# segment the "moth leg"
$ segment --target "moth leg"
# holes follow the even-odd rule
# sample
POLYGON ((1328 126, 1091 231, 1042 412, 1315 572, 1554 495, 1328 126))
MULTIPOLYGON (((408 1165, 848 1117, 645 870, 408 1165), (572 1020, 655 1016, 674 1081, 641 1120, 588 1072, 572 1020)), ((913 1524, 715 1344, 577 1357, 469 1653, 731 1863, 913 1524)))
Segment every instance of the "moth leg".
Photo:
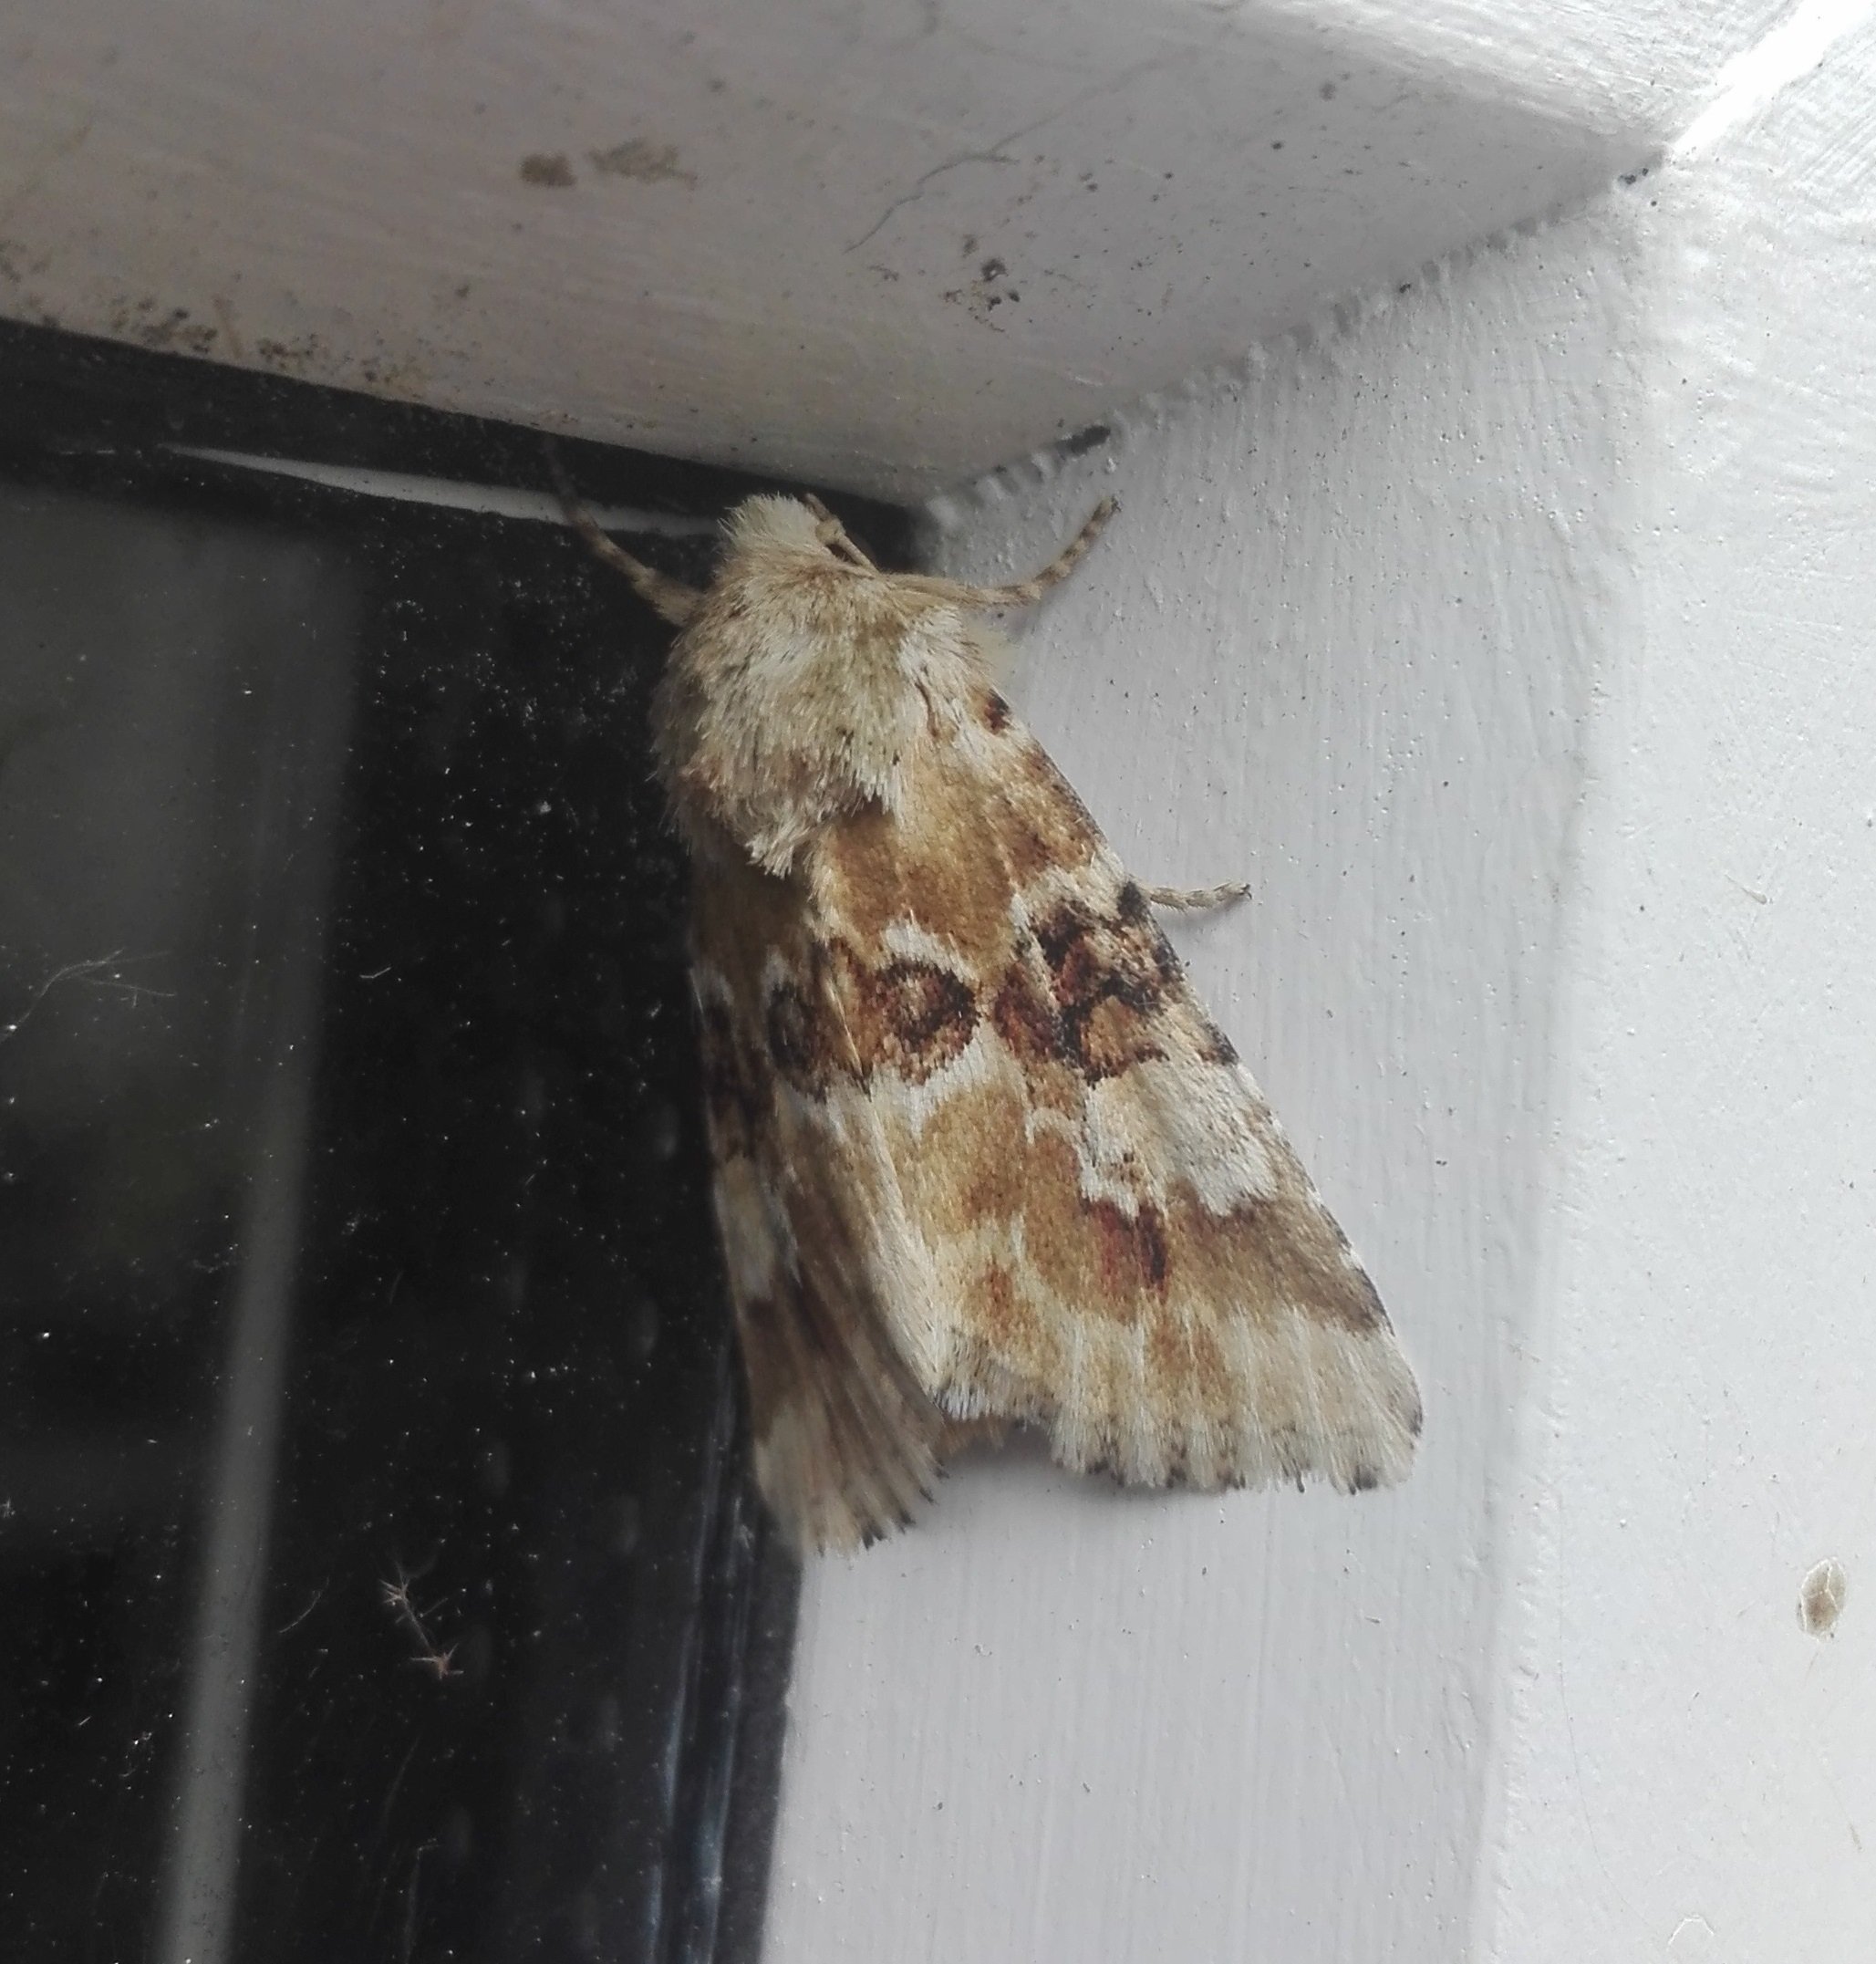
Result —
POLYGON ((1140 891, 1151 905, 1175 910, 1195 910, 1214 909, 1246 897, 1251 890, 1249 882, 1235 881, 1207 888, 1179 888, 1140 884, 1140 891))
POLYGON ((891 576, 898 586, 962 607, 990 609, 1032 604, 1050 589, 1065 579, 1084 557, 1118 508, 1116 501, 1107 496, 1097 504, 1075 537, 1039 574, 1028 580, 993 587, 979 587, 928 576, 891 576))
POLYGON ((821 543, 849 564, 866 571, 878 572, 876 565, 846 532, 842 523, 817 495, 804 493, 802 500, 817 517, 816 535, 821 543))
POLYGON ((589 510, 579 501, 557 452, 550 448, 547 452, 550 472, 565 518, 597 558, 625 576, 643 600, 669 623, 682 628, 693 616, 704 598, 700 592, 660 572, 626 552, 603 531, 589 510))

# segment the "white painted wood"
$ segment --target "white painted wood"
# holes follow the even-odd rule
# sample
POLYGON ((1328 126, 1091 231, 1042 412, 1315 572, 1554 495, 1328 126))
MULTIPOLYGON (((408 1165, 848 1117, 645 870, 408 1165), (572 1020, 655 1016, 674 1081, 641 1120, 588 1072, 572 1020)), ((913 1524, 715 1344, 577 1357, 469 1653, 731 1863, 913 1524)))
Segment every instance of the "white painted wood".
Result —
POLYGON ((966 1467, 916 1535, 811 1574, 789 1745, 770 1946, 779 1964, 1272 1959, 1289 1964, 1852 1959, 1876 1948, 1876 1645, 1867 1603, 1876 1529, 1876 1327, 1869 1310, 1876 1166, 1876 687, 1865 652, 1876 592, 1869 539, 1876 466, 1876 47, 1862 31, 1703 135, 1695 155, 1560 223, 1482 248, 1386 303, 1348 311, 1122 423, 1112 458, 1013 466, 940 507, 942 561, 986 576, 1042 560, 1101 489, 1121 494, 1123 515, 1078 577, 1030 624, 1015 662, 1017 700, 1145 878, 1254 878, 1249 909, 1172 930, 1372 1266, 1429 1393, 1424 1457, 1410 1485, 1387 1496, 1122 1497, 1022 1457, 966 1467), (1836 1562, 1848 1594, 1832 1634, 1801 1627, 1799 1593, 1819 1562, 1836 1562))
POLYGON ((1298 321, 1326 296, 1404 276, 1432 255, 1595 189, 1685 124, 1720 63, 1777 13, 1781 0, 329 0, 300 6, 222 0, 13 0, 0 24, 0 314, 638 445, 905 496, 948 486, 1298 321))

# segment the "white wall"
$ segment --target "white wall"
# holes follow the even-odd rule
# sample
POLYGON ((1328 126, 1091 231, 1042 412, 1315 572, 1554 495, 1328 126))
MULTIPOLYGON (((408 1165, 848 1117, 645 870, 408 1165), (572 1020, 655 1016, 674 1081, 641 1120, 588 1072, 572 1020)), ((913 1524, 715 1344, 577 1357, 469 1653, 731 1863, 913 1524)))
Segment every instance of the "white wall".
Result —
POLYGON ((1876 585, 1876 36, 1865 32, 1730 142, 1666 180, 1643 210, 1647 255, 1639 376, 1623 386, 1642 421, 1635 537, 1643 607, 1640 635, 1606 649, 1583 813, 1583 885, 1562 972, 1568 992, 1546 1279, 1550 1340, 1529 1409, 1530 1450, 1510 1505, 1519 1533, 1500 1588, 1516 1608, 1499 1675, 1506 1746, 1480 1922, 1483 1954, 1527 1964, 1645 1955, 1701 1963, 1876 1955, 1876 667, 1870 656, 1876 585), (1813 1563, 1836 1557, 1849 1574, 1844 1618, 1827 1642, 1799 1627, 1799 1585, 1813 1563))
POLYGON ((1128 420, 1108 456, 1007 470, 940 510, 939 558, 980 572, 1043 559, 1100 489, 1121 493, 1123 516, 1077 578, 1030 624, 1017 663, 1017 700, 1143 878, 1181 881, 1251 872, 1251 905, 1175 932, 1375 1274, 1429 1393, 1422 1463, 1404 1491, 1372 1497, 1124 1497, 1021 1453, 971 1463, 913 1535, 810 1574, 777 1853, 770 1954, 782 1964, 1251 1959, 1293 1964, 1863 1957, 1876 1934, 1862 1841, 1876 1832, 1876 1656, 1860 1601, 1876 1510, 1868 1274, 1876 1171, 1876 691, 1860 624, 1876 614, 1869 522, 1876 444, 1871 53, 1860 41, 1709 157, 1617 189, 1570 219, 1502 241, 1128 420), (1850 1607, 1828 1641, 1798 1627, 1800 1580, 1821 1556, 1846 1564, 1850 1607))

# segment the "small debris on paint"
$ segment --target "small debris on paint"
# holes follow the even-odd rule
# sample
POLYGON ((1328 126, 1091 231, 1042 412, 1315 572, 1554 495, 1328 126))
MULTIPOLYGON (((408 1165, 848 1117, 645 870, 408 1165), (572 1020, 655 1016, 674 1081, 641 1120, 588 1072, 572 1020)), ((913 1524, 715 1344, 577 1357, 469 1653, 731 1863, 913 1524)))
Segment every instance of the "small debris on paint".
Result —
POLYGON ((570 161, 565 153, 531 153, 522 159, 518 168, 518 175, 523 182, 538 187, 568 188, 575 184, 575 177, 570 161))
POLYGON ((1804 1577, 1799 1596, 1799 1623, 1808 1634, 1821 1638, 1832 1634, 1842 1613, 1847 1597, 1848 1575, 1840 1561, 1829 1557, 1816 1564, 1804 1577))

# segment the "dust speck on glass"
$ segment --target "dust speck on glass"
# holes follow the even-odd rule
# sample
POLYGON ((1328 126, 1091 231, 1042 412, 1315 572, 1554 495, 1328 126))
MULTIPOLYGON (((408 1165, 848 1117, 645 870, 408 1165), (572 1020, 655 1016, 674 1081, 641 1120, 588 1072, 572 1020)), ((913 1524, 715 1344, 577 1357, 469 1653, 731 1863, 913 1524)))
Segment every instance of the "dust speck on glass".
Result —
MULTIPOLYGON (((757 1954, 795 1575, 746 1481, 739 1379, 710 1222, 681 928, 684 869, 648 773, 645 713, 664 632, 558 525, 514 514, 544 474, 526 433, 24 327, 0 327, 0 1920, 7 1956, 115 1960, 731 1959, 757 1954), (491 512, 409 495, 421 478, 508 488, 491 512), (310 462, 312 478, 243 469, 230 452, 310 462)), ((583 491, 665 515, 634 548, 694 581, 710 547, 669 517, 713 514, 755 486, 734 475, 573 444, 583 491)))

